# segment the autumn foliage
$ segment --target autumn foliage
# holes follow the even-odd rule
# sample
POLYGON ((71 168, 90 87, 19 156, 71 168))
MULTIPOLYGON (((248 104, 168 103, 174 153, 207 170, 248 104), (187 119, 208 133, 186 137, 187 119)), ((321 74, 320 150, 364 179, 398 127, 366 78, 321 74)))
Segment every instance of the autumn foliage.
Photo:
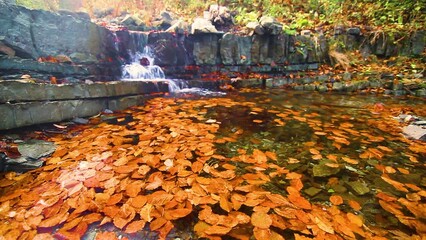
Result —
MULTIPOLYGON (((253 116, 267 112, 275 117, 269 120, 281 128, 290 120, 305 122, 313 128, 315 138, 324 138, 330 140, 337 152, 351 144, 353 136, 380 146, 367 148, 356 158, 344 157, 340 153, 329 154, 312 142, 307 142, 302 146, 311 157, 313 162, 326 159, 329 168, 355 165, 367 158, 381 159, 394 150, 381 145, 384 139, 379 136, 353 130, 353 125, 348 122, 333 126, 316 121, 312 114, 290 109, 280 111, 259 107, 255 102, 237 101, 226 98, 192 100, 157 98, 148 102, 145 106, 135 107, 118 115, 118 122, 114 124, 92 120, 96 127, 75 130, 73 134, 61 135, 51 138, 59 147, 42 168, 23 174, 8 173, 0 182, 0 235, 7 239, 81 239, 94 223, 98 228, 96 239, 117 239, 122 232, 128 239, 146 229, 157 232, 163 240, 184 218, 188 229, 200 237, 217 240, 226 235, 238 239, 284 239, 284 234, 299 239, 315 238, 320 239, 384 239, 388 232, 367 222, 360 211, 363 204, 352 198, 334 193, 326 200, 328 204, 309 200, 302 191, 307 180, 304 174, 284 168, 279 157, 274 151, 257 148, 251 150, 239 149, 238 155, 230 156, 219 153, 218 146, 236 142, 242 133, 241 129, 227 135, 217 135, 222 123, 206 116, 210 109, 220 106, 227 108, 237 107, 248 108, 253 116), (265 185, 273 181, 278 176, 286 182, 280 193, 266 189, 265 185), (245 165, 246 172, 237 172, 238 165, 245 165), (130 114, 133 121, 120 124, 130 114), (113 225, 115 230, 107 230, 106 225, 113 225)), ((398 197, 385 192, 377 192, 373 198, 386 211, 393 215, 419 239, 425 237, 426 227, 423 221, 426 217, 424 200, 426 196, 424 188, 408 183, 402 183, 392 177, 394 171, 407 172, 404 168, 396 170, 388 166, 383 166, 381 179, 401 193, 398 197)), ((425 154, 425 146, 413 142, 409 147, 420 156, 425 154)), ((404 232, 394 229, 392 235, 407 236, 404 232)), ((262 124, 264 120, 254 118, 253 124, 262 124)), ((289 158, 284 161, 298 163, 299 159, 289 158)), ((335 184, 340 180, 330 178, 329 183, 335 184)), ((417 161, 414 153, 411 161, 417 161)))

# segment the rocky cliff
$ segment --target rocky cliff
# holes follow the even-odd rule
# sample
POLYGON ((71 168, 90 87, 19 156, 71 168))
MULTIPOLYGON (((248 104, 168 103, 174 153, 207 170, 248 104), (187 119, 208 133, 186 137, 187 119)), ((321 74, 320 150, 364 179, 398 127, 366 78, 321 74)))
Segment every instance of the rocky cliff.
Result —
POLYGON ((40 10, 31 10, 15 5, 0 2, 0 63, 1 75, 14 74, 34 74, 41 73, 54 76, 61 76, 72 75, 79 77, 97 76, 98 77, 119 75, 119 66, 116 62, 117 53, 112 40, 112 32, 91 22, 89 16, 83 13, 75 13, 63 11, 56 13, 40 10))

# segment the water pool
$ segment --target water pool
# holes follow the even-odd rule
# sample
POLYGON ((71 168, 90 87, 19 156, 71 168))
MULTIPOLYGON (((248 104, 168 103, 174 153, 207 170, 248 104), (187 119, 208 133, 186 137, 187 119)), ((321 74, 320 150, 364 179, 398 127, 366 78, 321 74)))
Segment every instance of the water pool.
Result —
POLYGON ((0 235, 8 239, 155 239, 159 238, 180 239, 272 239, 400 239, 425 237, 426 230, 425 219, 426 178, 425 174, 426 146, 424 142, 408 140, 401 135, 400 123, 391 116, 408 112, 425 117, 424 99, 387 98, 367 95, 358 96, 265 90, 244 89, 239 92, 211 98, 184 95, 179 97, 155 98, 140 106, 110 116, 115 121, 104 121, 100 118, 92 119, 90 125, 75 128, 64 134, 51 136, 49 140, 57 144, 58 148, 42 168, 22 174, 6 173, 0 181, 0 235))

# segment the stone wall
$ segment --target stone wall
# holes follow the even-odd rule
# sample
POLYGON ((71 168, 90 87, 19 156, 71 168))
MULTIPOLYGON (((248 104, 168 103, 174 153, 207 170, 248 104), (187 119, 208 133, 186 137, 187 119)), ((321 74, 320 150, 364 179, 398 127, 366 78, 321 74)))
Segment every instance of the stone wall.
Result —
MULTIPOLYGON (((172 78, 200 78, 200 75, 221 71, 237 72, 283 74, 289 71, 301 71, 311 69, 316 69, 323 63, 333 64, 327 52, 331 49, 340 52, 359 50, 364 57, 372 55, 379 57, 387 57, 399 55, 412 56, 421 56, 425 50, 426 31, 418 31, 404 37, 383 33, 369 33, 363 34, 359 28, 349 28, 338 32, 333 36, 327 38, 323 35, 309 31, 303 31, 302 35, 272 34, 264 34, 243 35, 236 33, 199 33, 186 35, 173 32, 153 32, 147 33, 120 31, 117 35, 119 49, 129 49, 133 51, 141 50, 145 45, 154 50, 155 63, 164 69, 167 77, 172 78), (143 39, 143 44, 135 47, 135 39, 143 39), (394 40, 399 37, 399 41, 394 40)), ((127 61, 130 61, 127 51, 120 50, 121 57, 127 61)))
POLYGON ((43 123, 58 122, 78 117, 87 117, 95 115, 106 109, 114 110, 120 110, 128 107, 142 104, 146 98, 149 98, 151 93, 163 93, 168 91, 168 85, 164 82, 116 82, 85 84, 56 84, 58 85, 34 83, 23 81, 0 81, 0 130, 10 129, 15 128, 43 123))
POLYGON ((88 72, 82 71, 78 75, 86 76, 93 75, 98 76, 119 75, 119 65, 116 61, 118 54, 114 46, 113 35, 110 31, 91 22, 89 15, 82 13, 75 13, 63 11, 56 13, 40 10, 30 10, 19 6, 7 4, 0 2, 0 65, 1 75, 17 73, 23 74, 42 73, 60 76, 68 71, 76 67, 86 68, 88 72), (43 65, 44 62, 53 63, 61 66, 64 70, 59 72, 53 66, 43 65), (24 59, 25 64, 22 64, 22 59, 24 59), (103 69, 107 73, 103 75, 103 69))

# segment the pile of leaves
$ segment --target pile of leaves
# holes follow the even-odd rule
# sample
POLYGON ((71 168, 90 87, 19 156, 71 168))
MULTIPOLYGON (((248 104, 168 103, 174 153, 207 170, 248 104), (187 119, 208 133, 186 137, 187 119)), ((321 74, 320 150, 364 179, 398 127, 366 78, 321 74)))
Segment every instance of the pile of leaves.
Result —
MULTIPOLYGON (((318 121, 316 114, 289 108, 267 108, 260 104, 271 100, 256 101, 236 100, 229 98, 191 99, 154 98, 143 106, 135 107, 118 114, 115 122, 107 123, 96 119, 92 121, 93 127, 71 131, 51 138, 59 147, 42 168, 24 174, 8 173, 0 181, 0 235, 7 239, 81 239, 93 225, 97 226, 96 239, 114 239, 137 238, 149 225, 149 230, 157 232, 159 238, 164 239, 184 222, 186 229, 197 238, 220 239, 225 236, 241 239, 283 239, 288 236, 297 239, 345 239, 350 238, 385 239, 390 236, 402 239, 410 235, 402 229, 386 229, 367 221, 362 212, 363 205, 354 198, 333 193, 323 202, 310 201, 303 192, 310 177, 301 170, 289 170, 285 165, 302 161, 293 157, 282 157, 278 150, 259 147, 249 149, 239 148, 232 155, 224 152, 242 140, 244 133, 243 127, 223 132, 228 117, 220 119, 220 109, 246 109, 251 117, 251 124, 261 127, 266 122, 280 128, 292 121, 309 125, 313 132, 312 139, 303 143, 298 151, 305 153, 316 164, 326 164, 328 168, 356 167, 360 162, 373 158, 379 160, 394 153, 392 149, 382 145, 386 138, 370 134, 366 131, 354 131, 352 123, 336 124, 318 121), (351 144, 353 138, 363 141, 367 147, 355 157, 348 157, 347 147, 351 144), (336 154, 328 154, 320 142, 327 138, 336 154), (268 188, 278 177, 283 183, 277 191, 268 188), (269 118, 261 118, 262 114, 268 114, 269 118), (102 228, 112 224, 115 228, 102 228)), ((409 168, 402 165, 397 168, 383 162, 376 166, 383 172, 381 177, 397 195, 379 189, 373 197, 384 210, 395 216, 397 220, 409 229, 414 239, 424 238, 426 233, 424 200, 426 196, 424 186, 401 182, 392 176, 397 174, 409 174, 411 167, 426 167, 417 159, 426 156, 425 144, 406 140, 399 136, 395 126, 377 121, 370 121, 370 127, 388 130, 392 129, 396 132, 392 139, 408 145, 411 151, 409 168)), ((337 183, 338 179, 330 178, 329 183, 337 183)), ((385 111, 372 107, 371 111, 385 111)), ((256 144, 259 140, 252 138, 251 142, 256 144)))

